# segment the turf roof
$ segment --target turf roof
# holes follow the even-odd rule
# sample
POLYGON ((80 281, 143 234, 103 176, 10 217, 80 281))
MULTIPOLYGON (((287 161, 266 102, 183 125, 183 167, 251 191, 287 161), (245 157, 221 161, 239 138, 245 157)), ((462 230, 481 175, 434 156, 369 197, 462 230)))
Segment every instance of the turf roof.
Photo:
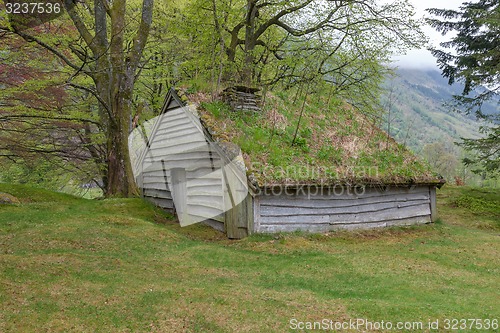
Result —
POLYGON ((238 145, 242 151, 249 178, 254 184, 265 187, 287 184, 355 185, 418 184, 442 184, 442 180, 424 163, 405 147, 399 144, 374 124, 372 119, 345 103, 333 100, 328 101, 324 96, 308 96, 305 102, 286 93, 274 94, 268 92, 261 112, 231 111, 227 105, 220 101, 208 102, 208 98, 202 95, 191 96, 192 100, 196 101, 202 122, 214 139, 221 143, 229 142, 238 145), (295 137, 295 133, 302 106, 304 111, 295 137))

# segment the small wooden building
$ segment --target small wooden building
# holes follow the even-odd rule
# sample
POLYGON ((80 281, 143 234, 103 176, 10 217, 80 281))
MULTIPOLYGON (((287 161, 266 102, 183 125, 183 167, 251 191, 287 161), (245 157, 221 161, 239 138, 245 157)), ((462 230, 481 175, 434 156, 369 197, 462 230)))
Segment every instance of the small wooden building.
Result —
POLYGON ((244 165, 240 151, 234 151, 211 140, 200 122, 196 109, 193 105, 186 105, 172 89, 166 98, 160 115, 134 130, 130 136, 129 141, 133 169, 136 182, 144 197, 160 207, 177 214, 180 224, 184 226, 203 221, 222 231, 226 231, 231 238, 240 238, 238 231, 224 225, 226 213, 245 199, 248 193, 244 165))
POLYGON ((136 180, 144 197, 162 208, 176 212, 182 226, 202 221, 226 233, 229 238, 242 238, 253 233, 272 233, 298 231, 323 232, 339 229, 367 228, 428 223, 436 219, 436 188, 443 184, 439 181, 374 184, 342 185, 334 183, 303 183, 298 182, 267 185, 248 180, 241 152, 232 144, 216 142, 205 124, 201 122, 195 106, 185 104, 172 89, 167 96, 160 115, 134 130, 130 137, 131 156, 136 180))

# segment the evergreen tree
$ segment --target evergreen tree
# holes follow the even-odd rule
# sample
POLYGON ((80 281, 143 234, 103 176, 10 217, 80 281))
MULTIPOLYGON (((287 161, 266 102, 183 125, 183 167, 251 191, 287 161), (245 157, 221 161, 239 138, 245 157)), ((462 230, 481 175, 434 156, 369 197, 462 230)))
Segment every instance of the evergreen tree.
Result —
POLYGON ((481 107, 486 100, 495 100, 499 103, 498 99, 500 91, 500 2, 496 0, 480 0, 473 2, 464 2, 459 10, 439 9, 433 8, 426 10, 438 18, 429 19, 428 23, 444 35, 449 32, 456 32, 455 36, 448 41, 440 44, 443 49, 435 48, 431 49, 432 54, 436 57, 443 76, 449 79, 449 85, 457 81, 465 84, 461 95, 455 96, 455 105, 467 113, 475 113, 477 117, 489 121, 489 125, 482 128, 485 137, 478 139, 464 139, 461 145, 467 149, 476 151, 476 158, 464 159, 465 164, 479 163, 489 174, 498 174, 500 167, 500 132, 499 125, 500 115, 497 108, 496 113, 484 114, 481 107))

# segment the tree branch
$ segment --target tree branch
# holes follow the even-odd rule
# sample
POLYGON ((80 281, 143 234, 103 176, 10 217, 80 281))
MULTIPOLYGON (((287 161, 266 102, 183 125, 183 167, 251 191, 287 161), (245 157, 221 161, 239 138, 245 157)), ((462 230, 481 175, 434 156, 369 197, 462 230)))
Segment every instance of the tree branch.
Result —
POLYGON ((94 37, 93 37, 76 11, 76 6, 73 0, 64 0, 64 4, 67 11, 69 15, 75 26, 87 45, 95 54, 99 54, 94 43, 94 37))
POLYGON ((90 88, 76 84, 71 82, 67 82, 66 84, 74 88, 76 88, 88 92, 94 96, 104 108, 106 111, 110 120, 114 122, 115 122, 114 118, 112 114, 111 110, 105 101, 101 98, 97 92, 90 88))
POLYGON ((134 41, 132 48, 129 53, 129 64, 130 70, 134 72, 137 68, 142 54, 148 38, 152 22, 152 16, 153 10, 154 0, 143 0, 141 21, 139 27, 135 36, 134 41))
MULTIPOLYGON (((53 47, 44 42, 37 38, 31 35, 29 35, 21 31, 14 29, 14 33, 18 35, 28 42, 34 42, 45 49, 49 51, 55 55, 59 58, 65 63, 72 68, 76 70, 80 70, 80 66, 78 66, 71 61, 70 59, 60 52, 53 47)), ((85 72, 86 74, 90 74, 86 71, 85 72)))

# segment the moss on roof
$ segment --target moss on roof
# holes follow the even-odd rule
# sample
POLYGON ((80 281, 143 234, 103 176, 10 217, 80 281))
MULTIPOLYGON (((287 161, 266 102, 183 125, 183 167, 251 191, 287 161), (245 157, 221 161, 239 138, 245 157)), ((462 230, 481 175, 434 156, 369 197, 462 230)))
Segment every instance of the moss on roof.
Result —
POLYGON ((223 142, 231 141, 241 147, 250 180, 262 187, 286 184, 321 184, 325 185, 344 184, 438 184, 442 181, 421 161, 406 148, 398 143, 375 125, 373 121, 342 101, 330 100, 323 96, 308 96, 304 104, 302 99, 295 102, 293 95, 285 93, 272 94, 268 92, 261 112, 236 112, 229 110, 228 106, 221 101, 203 102, 203 98, 195 98, 200 105, 199 110, 202 121, 215 140, 223 142), (304 110, 299 128, 294 142, 294 137, 301 109, 304 105, 304 110))

